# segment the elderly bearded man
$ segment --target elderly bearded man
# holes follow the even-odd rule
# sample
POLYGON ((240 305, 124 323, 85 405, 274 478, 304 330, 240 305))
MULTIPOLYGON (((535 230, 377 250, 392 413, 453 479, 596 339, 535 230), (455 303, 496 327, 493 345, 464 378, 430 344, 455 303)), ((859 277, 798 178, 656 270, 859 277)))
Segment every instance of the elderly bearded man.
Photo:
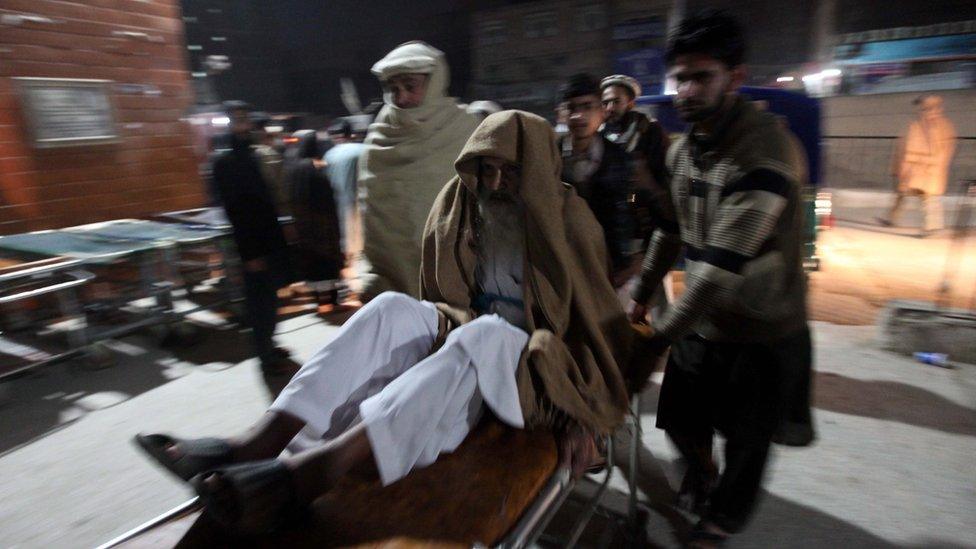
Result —
POLYGON ((560 163, 553 133, 545 119, 516 110, 490 115, 468 141, 456 164, 458 175, 440 192, 425 226, 420 284, 425 302, 389 291, 366 305, 295 376, 260 422, 241 438, 180 440, 164 435, 139 435, 137 442, 166 468, 193 484, 214 518, 239 531, 267 530, 276 526, 290 509, 306 506, 358 463, 372 460, 386 485, 456 449, 484 412, 515 428, 543 427, 559 434, 562 459, 580 474, 594 459, 593 435, 611 432, 622 420, 628 404, 628 386, 624 381, 637 338, 611 288, 602 231, 584 201, 559 180, 560 163), (287 445, 292 453, 278 458, 287 445))

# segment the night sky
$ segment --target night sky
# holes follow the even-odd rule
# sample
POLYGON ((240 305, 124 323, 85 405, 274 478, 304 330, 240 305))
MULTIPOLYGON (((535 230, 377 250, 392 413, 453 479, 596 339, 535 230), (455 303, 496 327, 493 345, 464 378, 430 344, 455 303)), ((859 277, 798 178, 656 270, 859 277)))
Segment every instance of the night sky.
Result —
POLYGON ((466 1, 426 0, 422 2, 406 2, 386 0, 323 2, 311 2, 307 0, 275 0, 272 21, 268 23, 274 40, 272 47, 278 50, 288 109, 334 115, 347 114, 339 98, 339 77, 351 77, 355 82, 364 106, 381 95, 380 87, 369 71, 371 65, 400 43, 414 39, 424 40, 446 52, 452 73, 452 94, 461 95, 467 86, 470 72, 469 15, 475 2, 466 1))

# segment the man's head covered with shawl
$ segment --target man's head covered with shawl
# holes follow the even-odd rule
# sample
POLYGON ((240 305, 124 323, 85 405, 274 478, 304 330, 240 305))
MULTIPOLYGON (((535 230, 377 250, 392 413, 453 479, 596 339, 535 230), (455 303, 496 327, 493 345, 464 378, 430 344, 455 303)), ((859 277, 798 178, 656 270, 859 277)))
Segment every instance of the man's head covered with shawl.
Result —
POLYGON ((384 87, 384 110, 397 117, 406 116, 413 120, 422 121, 446 106, 456 106, 456 101, 447 95, 451 77, 444 53, 422 41, 412 41, 400 45, 374 64, 371 70, 384 87))
POLYGON ((372 70, 384 86, 386 103, 369 129, 359 167, 359 189, 364 194, 365 210, 363 217, 364 250, 362 263, 357 267, 362 285, 361 294, 366 301, 387 290, 400 291, 416 297, 419 293, 417 274, 420 264, 420 244, 424 223, 438 192, 453 175, 453 164, 463 144, 479 122, 451 97, 447 96, 449 73, 444 53, 425 43, 414 41, 400 45, 375 64, 372 70))
POLYGON ((608 433, 621 422, 628 403, 626 379, 635 338, 609 282, 609 265, 601 228, 584 202, 571 187, 560 182, 561 163, 553 132, 544 118, 520 111, 505 111, 488 116, 468 140, 455 164, 458 175, 441 191, 428 219, 424 235, 421 297, 435 303, 448 321, 459 325, 477 316, 471 306, 479 291, 476 279, 479 216, 493 193, 483 187, 497 168, 513 170, 516 186, 502 191, 513 196, 523 217, 524 273, 522 287, 530 341, 523 353, 517 376, 522 408, 527 425, 557 427, 571 421, 593 432, 608 433))

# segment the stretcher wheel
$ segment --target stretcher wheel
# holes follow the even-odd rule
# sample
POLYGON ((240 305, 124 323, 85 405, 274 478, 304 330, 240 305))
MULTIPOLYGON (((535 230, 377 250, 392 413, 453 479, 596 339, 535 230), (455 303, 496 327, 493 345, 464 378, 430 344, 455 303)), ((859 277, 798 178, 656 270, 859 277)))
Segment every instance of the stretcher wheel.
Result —
POLYGON ((114 366, 115 362, 114 354, 109 347, 99 341, 90 345, 86 348, 83 356, 82 363, 84 368, 92 370, 99 370, 108 368, 114 366))
POLYGON ((245 307, 243 302, 231 302, 226 305, 226 310, 235 318, 239 319, 243 319, 245 315, 245 307))
POLYGON ((198 327, 192 324, 185 322, 177 322, 163 326, 154 327, 153 331, 160 345, 165 346, 171 346, 188 347, 198 342, 202 338, 202 333, 198 327))

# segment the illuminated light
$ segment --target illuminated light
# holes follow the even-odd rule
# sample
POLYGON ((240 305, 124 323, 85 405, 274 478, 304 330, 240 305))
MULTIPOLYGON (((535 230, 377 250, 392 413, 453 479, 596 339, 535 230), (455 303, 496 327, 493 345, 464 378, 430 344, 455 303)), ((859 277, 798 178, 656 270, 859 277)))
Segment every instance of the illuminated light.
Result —
POLYGON ((834 69, 826 69, 821 72, 822 77, 834 77, 841 76, 842 72, 840 69, 832 68, 834 69))
POLYGON ((187 48, 190 51, 198 51, 202 50, 202 46, 198 45, 188 45, 187 48))
POLYGON ((777 82, 792 82, 796 79, 792 76, 781 76, 776 79, 777 82))
POLYGON ((229 117, 223 116, 219 117, 214 117, 211 121, 212 126, 227 126, 231 123, 229 117))
POLYGON ((292 144, 297 143, 299 142, 299 138, 295 137, 288 137, 283 139, 284 144, 292 144))
POLYGON ((268 126, 264 129, 269 133, 279 133, 285 130, 283 126, 268 126))
POLYGON ((665 90, 665 95, 677 95, 677 91, 675 90, 665 90))
POLYGON ((802 81, 806 83, 811 82, 816 82, 822 80, 823 76, 822 73, 816 73, 812 74, 809 74, 802 77, 802 81))
POLYGON ((208 75, 207 74, 206 72, 193 72, 191 77, 198 78, 204 78, 208 75))

